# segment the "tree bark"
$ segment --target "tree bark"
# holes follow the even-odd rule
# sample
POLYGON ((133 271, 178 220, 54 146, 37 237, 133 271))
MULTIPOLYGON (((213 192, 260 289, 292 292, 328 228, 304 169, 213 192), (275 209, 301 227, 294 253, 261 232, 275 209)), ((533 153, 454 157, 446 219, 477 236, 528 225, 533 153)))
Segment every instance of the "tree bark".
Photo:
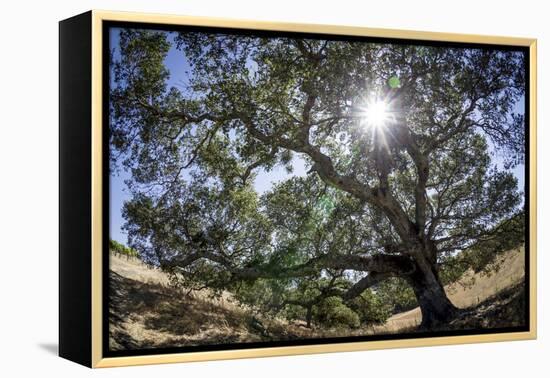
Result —
POLYGON ((449 299, 446 294, 440 280, 435 266, 424 259, 417 262, 417 269, 407 278, 412 287, 421 310, 422 318, 420 329, 431 329, 448 324, 457 314, 458 310, 449 299))
POLYGON ((308 306, 306 311, 306 327, 310 329, 311 329, 312 317, 312 306, 308 306))

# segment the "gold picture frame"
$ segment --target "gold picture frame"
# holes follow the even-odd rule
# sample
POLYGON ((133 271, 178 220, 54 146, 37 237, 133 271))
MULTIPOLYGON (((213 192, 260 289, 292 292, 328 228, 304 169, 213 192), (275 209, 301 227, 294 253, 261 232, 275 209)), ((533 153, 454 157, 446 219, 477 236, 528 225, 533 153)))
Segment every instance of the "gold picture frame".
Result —
MULTIPOLYGON (((64 63, 66 51, 79 45, 79 41, 73 41, 64 35, 75 30, 86 30, 89 36, 89 54, 80 57, 83 61, 90 58, 89 68, 90 74, 87 90, 91 89, 88 118, 90 122, 89 133, 81 138, 90 138, 90 151, 89 185, 90 200, 87 204, 90 218, 88 231, 90 243, 82 245, 89 253, 83 261, 73 261, 61 244, 60 313, 60 355, 93 368, 151 364, 307 354, 412 347, 536 339, 537 332, 536 262, 537 164, 536 110, 537 92, 537 39, 444 33, 345 26, 267 22, 213 18, 93 10, 81 16, 83 23, 76 18, 61 22, 60 74, 64 75, 69 63, 64 63), (103 24, 107 21, 170 25, 182 25, 245 29, 280 32, 293 32, 348 36, 391 38, 413 40, 517 46, 529 48, 529 187, 529 304, 529 331, 517 332, 368 341, 292 346, 282 346, 251 349, 240 349, 116 357, 103 357, 103 298, 106 292, 103 286, 103 245, 104 234, 103 217, 104 205, 102 176, 105 168, 102 133, 104 120, 102 83, 105 69, 103 24), (63 295, 72 298, 68 288, 72 279, 68 269, 89 272, 89 286, 74 286, 84 290, 85 311, 89 311, 89 316, 81 320, 81 324, 65 328, 78 314, 69 309, 71 303, 63 303, 63 295), (91 344, 81 354, 69 351, 76 344, 71 335, 78 330, 89 330, 89 338, 82 338, 91 344), (74 25, 63 31, 63 23, 74 25)), ((62 116, 72 100, 62 94, 60 98, 60 112, 62 116)), ((63 239, 73 226, 66 224, 60 231, 63 239)), ((79 201, 77 194, 67 195, 67 206, 70 201, 79 201)), ((65 88, 61 81, 61 90, 65 88)), ((67 175, 71 173, 68 166, 67 175)))

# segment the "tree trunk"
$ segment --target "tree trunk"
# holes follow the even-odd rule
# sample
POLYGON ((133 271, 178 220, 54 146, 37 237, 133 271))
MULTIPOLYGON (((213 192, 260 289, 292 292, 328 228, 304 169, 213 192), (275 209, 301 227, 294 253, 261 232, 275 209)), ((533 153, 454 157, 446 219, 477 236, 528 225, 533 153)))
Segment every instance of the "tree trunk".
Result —
POLYGON ((433 265, 425 260, 417 262, 417 268, 414 273, 409 276, 409 281, 413 289, 422 313, 422 321, 419 329, 431 329, 448 324, 456 315, 458 310, 451 302, 448 298, 440 281, 437 271, 433 265))
POLYGON ((309 306, 308 308, 307 306, 306 319, 307 328, 311 328, 312 316, 312 306, 309 306))

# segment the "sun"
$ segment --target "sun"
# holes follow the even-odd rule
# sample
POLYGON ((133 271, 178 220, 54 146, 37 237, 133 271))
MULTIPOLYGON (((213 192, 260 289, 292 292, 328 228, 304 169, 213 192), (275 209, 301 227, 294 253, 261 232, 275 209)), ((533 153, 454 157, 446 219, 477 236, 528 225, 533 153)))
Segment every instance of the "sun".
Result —
POLYGON ((380 128, 386 126, 392 118, 391 112, 389 110, 389 105, 386 101, 380 100, 375 100, 367 103, 364 108, 362 116, 366 125, 373 128, 380 128))

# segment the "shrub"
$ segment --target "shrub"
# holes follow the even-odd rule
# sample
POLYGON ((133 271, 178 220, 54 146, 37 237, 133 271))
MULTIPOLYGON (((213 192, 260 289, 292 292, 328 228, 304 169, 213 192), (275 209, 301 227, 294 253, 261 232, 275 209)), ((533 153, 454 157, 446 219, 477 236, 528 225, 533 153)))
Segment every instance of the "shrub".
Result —
POLYGON ((109 243, 109 250, 119 255, 122 255, 128 257, 139 257, 139 253, 136 250, 126 246, 120 243, 115 240, 110 240, 109 243))
POLYGON ((314 320, 321 325, 328 327, 337 327, 335 328, 345 327, 356 328, 360 326, 360 319, 358 314, 344 304, 341 298, 337 297, 328 297, 315 307, 314 312, 314 320))
POLYGON ((359 296, 355 298, 349 303, 349 307, 358 315, 361 323, 364 324, 380 324, 385 322, 391 314, 392 306, 385 303, 381 296, 376 294, 371 290, 366 290, 359 296))
POLYGON ((414 292, 408 283, 403 278, 390 278, 380 283, 376 291, 376 296, 378 300, 386 305, 389 312, 393 314, 403 312, 415 308, 418 304, 414 292))

